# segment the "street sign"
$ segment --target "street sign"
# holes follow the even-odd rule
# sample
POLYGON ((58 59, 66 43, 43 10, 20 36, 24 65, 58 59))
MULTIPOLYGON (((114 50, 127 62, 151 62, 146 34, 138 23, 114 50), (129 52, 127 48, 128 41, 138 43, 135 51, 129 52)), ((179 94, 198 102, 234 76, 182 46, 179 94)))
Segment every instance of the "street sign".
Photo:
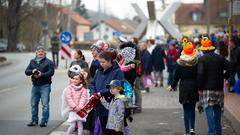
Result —
POLYGON ((70 32, 62 32, 60 35, 60 41, 65 44, 69 44, 71 42, 72 38, 72 36, 70 32))
POLYGON ((111 35, 118 37, 122 34, 121 33, 116 31, 115 31, 111 33, 113 34, 111 35))

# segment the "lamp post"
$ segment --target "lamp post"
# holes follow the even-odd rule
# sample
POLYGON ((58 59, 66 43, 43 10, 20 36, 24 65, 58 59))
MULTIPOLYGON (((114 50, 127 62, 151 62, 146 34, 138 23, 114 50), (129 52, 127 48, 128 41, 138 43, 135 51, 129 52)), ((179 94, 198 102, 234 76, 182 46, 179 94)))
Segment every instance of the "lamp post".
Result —
POLYGON ((230 0, 230 7, 229 5, 230 9, 229 12, 228 27, 228 59, 230 62, 230 54, 231 52, 230 41, 232 38, 233 24, 233 17, 232 19, 233 11, 233 0, 230 0))

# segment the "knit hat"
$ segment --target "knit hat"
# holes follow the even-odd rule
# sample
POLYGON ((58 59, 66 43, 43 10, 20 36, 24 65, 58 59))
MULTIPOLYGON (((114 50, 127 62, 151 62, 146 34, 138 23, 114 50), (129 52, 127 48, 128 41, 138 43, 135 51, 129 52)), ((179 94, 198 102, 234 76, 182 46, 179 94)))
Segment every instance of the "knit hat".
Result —
POLYGON ((121 56, 123 57, 126 63, 128 63, 134 61, 134 60, 136 56, 136 49, 131 47, 126 47, 120 50, 120 52, 121 56))
POLYGON ((45 50, 44 46, 40 46, 42 45, 36 47, 36 51, 40 50, 41 49, 45 51, 45 50))
POLYGON ((213 45, 212 41, 207 38, 208 37, 203 37, 201 41, 201 47, 199 47, 199 50, 205 51, 210 50, 214 50, 215 48, 213 45))
POLYGON ((94 44, 89 48, 94 49, 96 49, 99 54, 101 51, 100 47, 96 44, 94 44))

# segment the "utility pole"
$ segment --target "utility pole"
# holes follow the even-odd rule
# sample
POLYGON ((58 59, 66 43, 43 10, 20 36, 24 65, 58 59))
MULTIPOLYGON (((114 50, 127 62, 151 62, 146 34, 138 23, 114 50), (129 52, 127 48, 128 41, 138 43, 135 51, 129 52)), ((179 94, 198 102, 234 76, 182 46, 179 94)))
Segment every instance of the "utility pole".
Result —
POLYGON ((46 51, 47 49, 48 39, 47 41, 48 37, 48 23, 47 16, 48 18, 47 13, 48 15, 47 10, 47 4, 46 0, 44 0, 44 14, 43 29, 44 43, 44 47, 46 51))
POLYGON ((98 7, 98 11, 99 15, 98 16, 99 30, 99 39, 103 38, 102 37, 102 22, 101 18, 102 20, 101 13, 101 4, 100 0, 99 0, 98 5, 99 3, 98 7))
POLYGON ((228 59, 230 62, 230 54, 231 52, 230 41, 232 38, 233 24, 233 17, 232 19, 233 13, 233 0, 230 0, 230 7, 229 5, 230 8, 229 13, 230 11, 229 15, 228 24, 228 37, 229 35, 228 44, 228 59))
POLYGON ((206 4, 205 2, 206 6, 207 14, 206 13, 207 19, 206 17, 207 21, 206 19, 207 23, 207 33, 209 36, 210 32, 210 0, 206 0, 206 4))

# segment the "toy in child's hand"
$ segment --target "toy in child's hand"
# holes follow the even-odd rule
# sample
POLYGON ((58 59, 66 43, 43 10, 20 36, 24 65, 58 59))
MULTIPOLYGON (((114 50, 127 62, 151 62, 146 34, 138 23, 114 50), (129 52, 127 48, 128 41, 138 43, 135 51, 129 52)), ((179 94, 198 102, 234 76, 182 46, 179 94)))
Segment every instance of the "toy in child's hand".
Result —
POLYGON ((202 106, 199 106, 197 107, 200 114, 204 112, 204 110, 202 106))
POLYGON ((76 113, 80 116, 78 117, 85 118, 90 111, 95 107, 100 100, 101 97, 99 95, 95 94, 96 95, 92 95, 89 100, 89 102, 85 104, 83 108, 79 111, 76 113))

